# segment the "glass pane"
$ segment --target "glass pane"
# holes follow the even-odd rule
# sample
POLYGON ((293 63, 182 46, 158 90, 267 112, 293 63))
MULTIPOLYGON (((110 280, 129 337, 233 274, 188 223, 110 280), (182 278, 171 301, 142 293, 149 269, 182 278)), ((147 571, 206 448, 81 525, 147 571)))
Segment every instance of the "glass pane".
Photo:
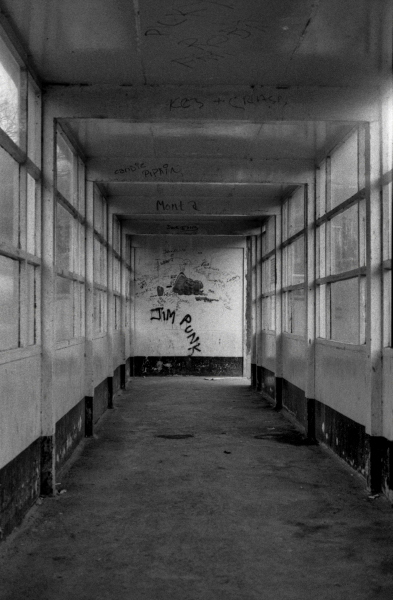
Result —
POLYGON ((34 345, 36 342, 36 277, 35 279, 36 270, 33 265, 28 264, 27 267, 28 293, 28 330, 27 341, 28 345, 34 345))
POLYGON ((326 161, 323 161, 319 167, 316 171, 317 186, 316 187, 316 207, 317 219, 326 213, 326 161))
POLYGON ((317 286, 317 336, 321 338, 326 338, 326 289, 327 287, 325 283, 324 285, 317 286))
POLYGON ((384 278, 383 282, 384 288, 384 319, 383 323, 384 331, 384 346, 387 347, 392 345, 391 332, 391 313, 392 291, 392 283, 391 270, 386 271, 384 273, 384 278))
POLYGON ((331 274, 342 273, 357 268, 359 263, 358 256, 358 206, 356 205, 331 219, 331 274))
POLYGON ((56 337, 57 341, 72 339, 73 335, 73 312, 72 281, 61 277, 57 277, 56 294, 56 337))
POLYGON ((93 314, 94 332, 99 334, 100 330, 100 294, 99 290, 95 289, 94 292, 94 298, 93 314))
POLYGON ((57 159, 56 163, 57 171, 57 190, 72 204, 74 204, 73 191, 73 153, 63 138, 61 134, 58 134, 57 139, 57 159))
POLYGON ((113 267, 114 271, 113 276, 113 287, 114 291, 119 293, 121 292, 120 279, 120 271, 121 269, 120 262, 117 258, 113 258, 113 267))
POLYGON ((282 299, 282 306, 283 326, 283 330, 286 332, 290 332, 290 324, 288 306, 289 297, 289 293, 288 292, 283 294, 282 299))
POLYGON ((19 262, 0 255, 0 350, 5 350, 19 347, 19 262))
POLYGON ((32 178, 28 173, 27 178, 27 252, 34 254, 36 253, 35 243, 36 227, 36 183, 33 177, 32 178))
POLYGON ((121 242, 121 230, 120 223, 117 218, 113 218, 113 246, 114 250, 120 254, 121 242))
POLYGON ((82 276, 86 275, 85 274, 85 225, 81 224, 78 224, 79 232, 79 269, 78 273, 82 276))
POLYGON ((107 250, 106 246, 102 245, 101 246, 101 271, 100 276, 101 284, 105 286, 107 286, 108 279, 107 272, 108 267, 107 262, 107 250))
POLYGON ((0 126, 9 136, 15 143, 19 144, 19 108, 20 70, 19 66, 14 59, 3 41, 0 38, 0 126))
POLYGON ((72 235, 74 223, 74 217, 59 203, 57 203, 56 226, 56 263, 57 267, 63 270, 69 271, 73 271, 72 260, 72 235))
POLYGON ((366 265, 366 202, 367 201, 363 200, 359 202, 359 255, 359 266, 361 267, 366 265))
POLYGON ((18 247, 19 211, 19 166, 17 162, 13 160, 9 154, 0 147, 0 179, 1 183, 0 190, 0 210, 1 214, 0 223, 0 239, 3 241, 18 247))
POLYGON ((288 228, 288 237, 290 237, 304 228, 304 188, 300 187, 289 200, 288 228))
POLYGON ((94 282, 100 284, 101 282, 101 267, 100 269, 101 261, 101 245, 99 241, 95 236, 94 238, 94 265, 93 269, 94 277, 93 275, 94 282))
POLYGON ((304 237, 302 236, 297 239, 291 244, 287 248, 288 259, 287 267, 287 271, 288 275, 287 280, 287 284, 285 284, 289 286, 299 284, 304 282, 304 272, 305 274, 304 265, 305 260, 304 251, 304 237))
POLYGON ((285 241, 288 237, 288 209, 289 201, 285 202, 285 203, 282 208, 282 241, 285 241))
POLYGON ((101 196, 95 187, 94 196, 94 229, 102 235, 104 234, 103 215, 103 201, 101 196))
POLYGON ((72 247, 73 253, 73 271, 79 275, 83 275, 84 271, 84 229, 82 225, 74 218, 74 242, 72 247))
POLYGON ((305 297, 303 288, 298 290, 294 290, 289 293, 290 301, 290 312, 291 326, 290 331, 295 334, 304 335, 305 333, 305 297))
POLYGON ((331 283, 331 339, 337 341, 345 342, 355 344, 359 344, 359 287, 358 278, 331 283))
POLYGON ((82 161, 78 159, 78 209, 81 215, 85 217, 85 167, 82 161))
POLYGON ((94 292, 94 330, 96 334, 101 333, 106 331, 106 293, 102 291, 95 289, 94 292))
POLYGON ((28 85, 28 125, 27 148, 27 152, 30 159, 38 166, 40 166, 39 153, 39 147, 37 143, 40 135, 39 128, 40 101, 40 97, 31 84, 28 85))
POLYGON ((121 299, 119 296, 115 296, 115 329, 119 329, 121 326, 121 299))
POLYGON ((80 333, 79 335, 83 337, 85 336, 85 286, 82 282, 82 284, 79 284, 80 292, 80 333))
POLYGON ((317 278, 322 278, 326 276, 326 225, 325 223, 316 229, 316 260, 317 278))
POLYGON ((266 298, 262 298, 262 328, 263 330, 267 330, 269 329, 270 321, 270 311, 271 297, 264 297, 266 298))
POLYGON ((271 217, 268 221, 267 226, 267 250, 268 252, 272 251, 275 247, 275 217, 271 217))
POLYGON ((331 208, 333 208, 358 192, 358 136, 357 131, 333 153, 331 157, 331 208))

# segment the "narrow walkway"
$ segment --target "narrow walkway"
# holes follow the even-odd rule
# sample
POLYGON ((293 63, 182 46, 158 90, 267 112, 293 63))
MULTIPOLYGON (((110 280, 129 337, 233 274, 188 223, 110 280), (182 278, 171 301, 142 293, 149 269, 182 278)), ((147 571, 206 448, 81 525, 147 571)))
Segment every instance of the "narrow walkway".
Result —
POLYGON ((94 439, 87 441, 82 453, 60 483, 65 492, 52 499, 46 499, 31 512, 23 529, 0 546, 0 600, 252 600, 393 600, 393 511, 385 498, 370 499, 360 478, 319 447, 302 444, 302 438, 283 415, 276 413, 244 379, 167 378, 132 379, 126 392, 115 398, 115 409, 103 416, 94 439))

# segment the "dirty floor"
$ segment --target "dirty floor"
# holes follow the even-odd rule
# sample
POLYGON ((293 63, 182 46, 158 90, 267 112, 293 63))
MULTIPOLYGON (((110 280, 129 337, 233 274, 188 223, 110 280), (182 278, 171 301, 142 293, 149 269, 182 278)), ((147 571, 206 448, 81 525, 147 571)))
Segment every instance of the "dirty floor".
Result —
POLYGON ((33 509, 18 532, 0 545, 0 600, 248 600, 393 600, 393 510, 385 498, 370 499, 362 479, 320 447, 307 445, 294 427, 241 378, 207 380, 199 377, 135 378, 115 400, 115 409, 107 412, 99 422, 94 438, 86 441, 80 455, 59 483, 64 493, 46 499, 33 509))

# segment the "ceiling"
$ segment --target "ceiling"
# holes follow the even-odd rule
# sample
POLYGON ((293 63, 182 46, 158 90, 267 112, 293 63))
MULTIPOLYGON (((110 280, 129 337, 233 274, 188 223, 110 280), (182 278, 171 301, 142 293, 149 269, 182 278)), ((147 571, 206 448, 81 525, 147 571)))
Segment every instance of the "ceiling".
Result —
MULTIPOLYGON (((0 0, 3 25, 12 29, 24 48, 30 64, 44 85, 67 86, 78 85, 153 89, 158 95, 165 86, 193 87, 197 92, 211 86, 233 86, 234 93, 228 102, 237 114, 255 100, 254 86, 272 86, 277 90, 304 87, 306 105, 312 90, 345 89, 363 90, 380 86, 391 74, 391 1, 385 0, 197 0, 0 0), (248 90, 246 95, 238 95, 239 85, 248 90)), ((326 119, 324 110, 321 119, 247 118, 234 115, 217 119, 212 114, 198 115, 201 105, 197 94, 189 98, 180 92, 174 101, 194 105, 188 117, 180 119, 176 111, 154 119, 100 118, 61 118, 61 126, 86 158, 89 178, 100 183, 116 213, 123 219, 130 233, 146 234, 169 233, 247 235, 269 214, 276 212, 282 199, 302 183, 302 172, 308 171, 356 125, 356 119, 326 119)))

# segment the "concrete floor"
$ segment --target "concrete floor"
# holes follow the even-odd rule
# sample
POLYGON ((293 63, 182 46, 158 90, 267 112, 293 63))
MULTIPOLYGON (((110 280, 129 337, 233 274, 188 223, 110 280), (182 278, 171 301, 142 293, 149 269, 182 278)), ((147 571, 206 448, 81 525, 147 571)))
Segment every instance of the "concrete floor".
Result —
POLYGON ((255 392, 244 379, 167 378, 135 378, 115 400, 115 408, 102 417, 94 439, 87 440, 81 453, 61 481, 64 492, 34 508, 21 529, 0 545, 0 600, 118 600, 336 600, 393 600, 393 510, 385 498, 369 499, 363 480, 320 447, 304 445, 296 429, 255 392), (182 440, 159 436, 190 435, 182 440))

